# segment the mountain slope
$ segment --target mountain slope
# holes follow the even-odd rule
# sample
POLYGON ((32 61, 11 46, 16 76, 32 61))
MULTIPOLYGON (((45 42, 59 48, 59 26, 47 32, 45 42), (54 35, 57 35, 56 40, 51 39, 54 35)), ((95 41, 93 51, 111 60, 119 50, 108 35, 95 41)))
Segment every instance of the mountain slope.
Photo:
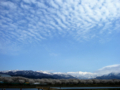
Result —
POLYGON ((58 79, 73 79, 74 78, 75 80, 75 77, 71 76, 72 75, 63 74, 59 74, 47 73, 41 72, 43 71, 39 72, 30 70, 21 70, 23 71, 17 70, 19 71, 1 71, 0 74, 5 74, 13 76, 20 76, 28 78, 38 79, 45 78, 58 79))
POLYGON ((120 73, 110 73, 110 74, 97 77, 95 78, 98 79, 120 79, 120 73))

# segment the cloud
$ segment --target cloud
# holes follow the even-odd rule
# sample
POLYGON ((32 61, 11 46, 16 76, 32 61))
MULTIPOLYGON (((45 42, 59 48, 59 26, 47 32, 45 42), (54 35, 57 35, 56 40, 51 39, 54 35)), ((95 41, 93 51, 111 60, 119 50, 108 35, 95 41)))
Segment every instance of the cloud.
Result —
POLYGON ((115 32, 119 31, 120 23, 119 19, 120 17, 120 4, 119 0, 91 0, 65 0, 67 1, 61 0, 38 0, 40 1, 35 0, 11 1, 2 0, 0 4, 0 29, 0 34, 1 38, 0 39, 1 43, 10 42, 12 43, 13 40, 17 42, 22 42, 27 41, 25 42, 43 41, 41 40, 52 38, 57 36, 64 37, 70 36, 76 40, 88 40, 94 38, 101 38, 107 35, 108 36, 115 32))
POLYGON ((111 68, 115 68, 120 66, 120 64, 114 64, 116 65, 112 65, 106 66, 98 70, 102 70, 111 68))
POLYGON ((114 64, 116 65, 112 65, 106 66, 98 70, 96 73, 98 73, 102 75, 103 74, 116 73, 120 73, 120 64, 114 64))

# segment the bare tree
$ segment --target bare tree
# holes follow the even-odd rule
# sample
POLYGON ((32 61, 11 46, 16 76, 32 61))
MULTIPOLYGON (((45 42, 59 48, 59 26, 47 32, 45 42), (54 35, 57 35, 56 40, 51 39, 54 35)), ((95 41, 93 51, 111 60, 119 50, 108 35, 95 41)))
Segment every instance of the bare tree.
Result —
POLYGON ((32 79, 30 79, 27 81, 31 84, 34 84, 36 82, 32 79))
POLYGON ((90 79, 85 81, 87 82, 85 83, 89 84, 93 84, 93 80, 90 79))
POLYGON ((113 79, 113 80, 115 84, 120 84, 120 80, 118 79, 113 79))
POLYGON ((86 84, 87 83, 86 80, 80 80, 81 85, 82 84, 86 84))
POLYGON ((13 79, 11 78, 10 77, 7 81, 7 83, 14 83, 13 79))
POLYGON ((19 80, 19 82, 20 84, 24 84, 25 82, 25 80, 21 80, 23 79, 19 80))
POLYGON ((69 84, 78 84, 79 82, 79 80, 77 79, 69 79, 69 84))
POLYGON ((97 79, 92 79, 92 80, 94 84, 98 84, 102 82, 101 81, 97 79))
POLYGON ((61 80, 61 84, 69 84, 69 80, 67 79, 61 79, 60 82, 61 80))
POLYGON ((105 79, 104 79, 100 81, 102 82, 100 83, 104 84, 107 84, 109 82, 105 79))
POLYGON ((0 81, 4 81, 4 78, 2 77, 0 77, 0 81))
POLYGON ((55 84, 61 84, 62 82, 60 80, 56 79, 55 82, 55 84))

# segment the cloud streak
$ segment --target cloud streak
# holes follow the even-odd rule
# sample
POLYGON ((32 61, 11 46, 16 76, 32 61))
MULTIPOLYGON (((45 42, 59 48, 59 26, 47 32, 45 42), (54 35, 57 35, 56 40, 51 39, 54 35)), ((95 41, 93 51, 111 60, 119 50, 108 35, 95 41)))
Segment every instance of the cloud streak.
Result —
POLYGON ((65 0, 67 1, 59 0, 50 0, 52 1, 46 0, 42 0, 36 1, 38 0, 31 1, 33 0, 13 1, 14 0, 9 1, 5 0, 1 0, 0 7, 0 37, 1 35, 0 41, 3 42, 7 41, 12 42, 13 42, 13 40, 17 42, 29 41, 30 42, 35 41, 39 41, 50 38, 57 37, 57 36, 64 37, 70 36, 77 40, 87 40, 90 38, 99 38, 103 37, 107 35, 111 35, 111 34, 116 32, 119 31, 120 23, 119 19, 120 17, 120 4, 119 0, 100 0, 102 1, 96 0, 93 1, 89 0, 65 0))

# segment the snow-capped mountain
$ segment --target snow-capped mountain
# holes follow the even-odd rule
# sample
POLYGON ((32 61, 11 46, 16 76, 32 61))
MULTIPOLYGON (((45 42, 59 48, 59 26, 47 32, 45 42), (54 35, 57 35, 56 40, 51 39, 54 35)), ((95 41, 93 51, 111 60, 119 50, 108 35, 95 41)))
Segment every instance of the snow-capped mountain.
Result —
POLYGON ((120 79, 120 73, 111 73, 102 75, 98 75, 98 73, 83 72, 74 72, 60 73, 51 73, 43 71, 39 71, 25 70, 10 70, 8 71, 0 71, 0 74, 4 74, 12 76, 20 76, 28 78, 39 79, 44 78, 59 79, 76 79, 74 78, 81 79, 94 79, 92 78, 101 79, 120 79))
POLYGON ((80 71, 76 72, 65 72, 67 73, 59 72, 51 72, 53 73, 46 71, 40 71, 24 70, 14 70, 4 71, 0 71, 0 74, 7 74, 13 76, 21 76, 29 78, 45 78, 60 79, 68 79, 72 78, 85 79, 90 79, 94 78, 101 79, 120 79, 120 64, 115 64, 117 65, 112 65, 106 66, 100 69, 95 72, 84 72, 80 71))
POLYGON ((97 73, 86 72, 82 72, 81 71, 77 72, 67 72, 67 74, 69 74, 77 78, 82 79, 88 79, 95 78, 97 75, 97 73))
POLYGON ((44 78, 58 79, 67 79, 74 78, 74 79, 76 78, 71 75, 65 74, 60 74, 48 73, 40 71, 24 70, 12 70, 14 71, 10 70, 8 71, 1 71, 0 74, 5 74, 13 76, 20 76, 30 78, 38 79, 39 77, 39 79, 44 78))
POLYGON ((81 72, 80 70, 79 72, 67 72, 67 73, 76 77, 80 79, 91 79, 91 78, 97 78, 97 77, 107 76, 105 77, 106 79, 109 78, 109 79, 118 79, 120 77, 119 74, 120 73, 120 64, 115 64, 115 65, 109 65, 102 68, 94 72, 81 72), (111 77, 110 77, 111 74, 111 77), (108 76, 108 77, 107 77, 108 76))
POLYGON ((111 73, 107 75, 103 75, 101 76, 95 78, 97 79, 120 79, 120 73, 111 73))

